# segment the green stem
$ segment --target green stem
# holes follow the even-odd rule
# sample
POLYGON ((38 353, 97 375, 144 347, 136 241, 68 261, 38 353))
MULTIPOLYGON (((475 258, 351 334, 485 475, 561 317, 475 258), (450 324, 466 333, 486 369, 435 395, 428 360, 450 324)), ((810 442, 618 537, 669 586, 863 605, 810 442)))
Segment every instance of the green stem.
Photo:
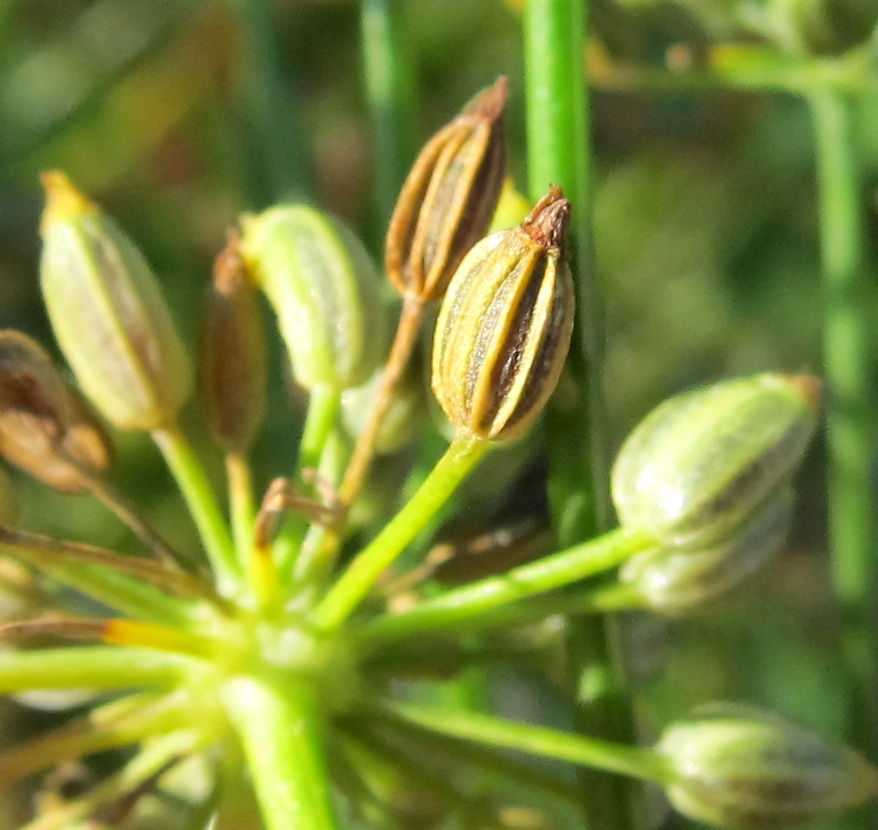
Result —
POLYGON ((878 90, 878 80, 875 76, 868 50, 823 59, 810 56, 779 54, 775 48, 748 44, 722 44, 712 47, 709 57, 709 68, 677 71, 632 64, 604 64, 592 71, 589 80, 596 89, 621 92, 703 92, 714 94, 720 89, 756 92, 782 92, 809 96, 813 90, 830 88, 852 94, 870 94, 878 90))
POLYGON ((80 561, 47 561, 45 557, 23 548, 9 548, 5 552, 63 584, 76 590, 132 618, 159 621, 172 625, 187 626, 193 622, 193 606, 190 602, 171 596, 147 584, 140 578, 126 576, 111 567, 84 564, 80 561))
POLYGON ((642 533, 619 529, 596 539, 515 568, 501 575, 487 578, 447 592, 397 613, 384 615, 360 629, 357 639, 367 646, 417 635, 424 632, 434 632, 465 624, 508 604, 573 583, 616 566, 626 559, 653 544, 652 539, 642 533))
POLYGON ((385 700, 376 703, 375 714, 418 726, 443 735, 520 752, 597 768, 604 771, 667 785, 675 779, 675 773, 665 758, 652 750, 617 744, 516 721, 511 721, 457 709, 385 700))
POLYGON ((69 722, 58 728, 0 752, 0 781, 7 786, 33 773, 63 761, 106 750, 136 743, 148 737, 157 737, 184 727, 187 719, 177 699, 136 695, 120 700, 92 712, 86 717, 69 722))
POLYGON ((299 450, 299 470, 318 469, 325 444, 334 425, 340 402, 340 391, 332 386, 319 385, 311 389, 307 413, 299 450))
POLYGON ((76 646, 63 648, 28 651, 0 651, 0 693, 10 693, 34 689, 113 689, 150 686, 173 686, 179 684, 192 661, 174 655, 136 648, 109 646, 76 646))
POLYGON ((246 94, 253 116, 254 127, 259 140, 258 149, 262 156, 262 168, 259 172, 265 177, 264 185, 272 201, 295 197, 300 199, 308 197, 310 189, 303 149, 302 130, 292 103, 297 98, 286 86, 277 39, 277 21, 273 13, 274 5, 270 0, 236 0, 232 3, 242 22, 241 29, 247 40, 245 52, 251 62, 246 94))
POLYGON ((61 830, 78 825, 102 805, 124 799, 164 772, 177 761, 190 755, 198 749, 198 736, 191 733, 176 732, 154 741, 143 748, 118 772, 102 780, 83 796, 53 808, 19 830, 61 830))
POLYGON ((413 72, 403 21, 403 3, 399 0, 363 0, 361 7, 361 30, 366 89, 373 124, 378 210, 381 226, 386 226, 413 156, 413 117, 414 107, 413 72))
MULTIPOLYGON (((585 65, 587 22, 586 0, 529 0, 525 7, 524 32, 529 179, 532 196, 543 192, 549 181, 561 184, 573 206, 573 248, 571 262, 577 293, 576 332, 568 365, 575 384, 574 393, 550 406, 547 419, 550 467, 549 493, 557 536, 562 545, 571 545, 594 536, 609 528, 607 445, 602 380, 604 321, 601 286, 592 256, 591 219, 592 204, 591 157, 585 65)), ((568 641, 573 685, 577 691, 576 723, 579 729, 616 742, 629 742, 633 736, 633 719, 618 647, 619 635, 612 619, 595 616, 570 621, 568 641)), ((605 830, 624 830, 635 826, 635 794, 629 782, 584 770, 580 776, 590 823, 605 830)))
POLYGON ((233 537, 238 561, 243 569, 248 561, 254 541, 254 530, 256 510, 253 491, 251 471, 246 457, 240 453, 231 453, 225 456, 229 496, 229 506, 233 537))
POLYGON ((865 285, 864 258, 864 215, 860 206, 860 185, 852 127, 852 102, 832 90, 821 90, 809 96, 816 134, 821 230, 821 255, 823 267, 824 346, 824 375, 826 383, 826 414, 829 451, 829 519, 834 581, 840 599, 845 606, 861 606, 872 598, 875 586, 876 567, 871 530, 870 467, 873 447, 869 406, 868 306, 864 301, 865 285))
POLYGON ((243 675, 230 680, 223 689, 223 697, 231 722, 241 738, 247 763, 267 830, 336 830, 337 825, 331 803, 331 786, 324 762, 321 735, 323 727, 313 688, 293 676, 258 676, 243 675))
POLYGON ((381 575, 395 560, 440 507, 444 504, 489 449, 489 442, 470 435, 463 435, 455 439, 424 482, 411 499, 369 545, 361 551, 331 588, 315 610, 314 621, 317 626, 326 629, 334 629, 343 623, 372 589, 381 575))
POLYGON ((237 560, 228 528, 220 510, 215 492, 200 461, 183 433, 174 425, 152 433, 153 438, 163 455, 186 501, 202 540, 221 593, 226 594, 238 584, 242 575, 240 564, 237 560))
POLYGON ((844 647, 858 707, 853 728, 860 747, 871 754, 878 743, 878 700, 876 696, 876 666, 878 647, 872 628, 876 608, 875 593, 878 583, 878 564, 874 555, 874 528, 870 467, 874 454, 874 418, 870 409, 872 395, 869 352, 870 327, 865 266, 865 215, 861 203, 862 188, 857 162, 853 125, 854 102, 832 88, 821 88, 809 96, 815 131, 820 210, 824 321, 824 365, 828 459, 829 539, 834 587, 845 614, 844 647))

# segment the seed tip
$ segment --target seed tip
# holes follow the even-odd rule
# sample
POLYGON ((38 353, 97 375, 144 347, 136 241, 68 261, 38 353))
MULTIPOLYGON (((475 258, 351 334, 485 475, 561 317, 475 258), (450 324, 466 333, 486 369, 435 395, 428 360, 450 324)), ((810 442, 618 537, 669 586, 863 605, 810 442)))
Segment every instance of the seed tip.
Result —
POLYGON ((51 225, 57 222, 75 219, 85 214, 98 211, 98 207, 75 187, 64 172, 56 170, 42 172, 39 177, 46 196, 46 203, 41 222, 41 232, 45 233, 51 225))
POLYGON ((564 240, 570 219, 571 204, 565 197, 561 187, 553 184, 546 195, 540 199, 531 212, 521 224, 522 230, 537 244, 547 248, 551 247, 555 248, 560 247, 564 240))
POLYGON ((472 116, 492 122, 501 117, 509 94, 509 87, 507 77, 501 74, 491 86, 485 88, 476 94, 464 108, 461 113, 462 116, 472 116))

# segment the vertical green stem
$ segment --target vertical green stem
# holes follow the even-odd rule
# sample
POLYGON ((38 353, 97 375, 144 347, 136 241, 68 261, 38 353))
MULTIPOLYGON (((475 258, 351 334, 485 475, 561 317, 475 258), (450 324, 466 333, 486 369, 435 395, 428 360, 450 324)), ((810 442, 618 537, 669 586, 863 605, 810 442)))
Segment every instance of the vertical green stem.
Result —
POLYGON ((274 676, 240 676, 229 681, 224 689, 223 697, 230 719, 242 742, 253 784, 267 830, 336 830, 337 826, 331 802, 331 785, 325 765, 321 735, 323 723, 315 698, 315 689, 290 673, 274 676))
POLYGON ((299 450, 299 469, 318 469, 324 446, 333 427, 340 403, 340 391, 333 386, 319 385, 311 389, 306 419, 299 450))
POLYGON ((865 230, 853 129, 853 100, 838 91, 825 86, 809 96, 815 131, 820 212, 823 295, 825 313, 823 342, 828 454, 829 533, 834 587, 845 613, 844 646, 859 709, 852 726, 862 749, 872 754, 878 745, 878 701, 876 697, 876 665, 878 649, 872 627, 876 608, 875 595, 878 564, 874 552, 870 465, 874 457, 874 419, 870 413, 871 391, 869 379, 867 304, 865 300, 864 244, 865 230))
POLYGON ((303 148, 302 129, 293 106, 294 97, 285 85, 277 39, 277 23, 272 12, 274 5, 270 0, 234 0, 233 6, 237 11, 242 24, 241 29, 248 41, 246 51, 251 63, 246 93, 259 143, 263 163, 261 173, 266 176, 265 186, 272 200, 293 197, 305 198, 310 190, 303 148))
POLYGON ((413 74, 403 23, 403 3, 399 0, 363 0, 361 8, 361 30, 366 89, 373 123, 375 144, 374 153, 376 168, 378 210, 382 228, 388 222, 413 155, 413 114, 414 106, 413 74))
POLYGON ((195 452, 179 428, 174 426, 152 432, 153 438, 163 455, 185 499, 199 532, 209 560, 218 582, 220 590, 223 594, 237 582, 241 574, 229 531, 219 507, 216 494, 195 452))
POLYGON ((233 537, 239 563, 243 564, 248 561, 248 556, 253 543, 253 539, 256 511, 253 493, 251 469, 244 453, 231 453, 225 456, 229 495, 229 506, 233 537))
MULTIPOLYGON (((570 366, 577 386, 563 401, 556 399, 548 412, 550 467, 550 499, 560 543, 566 547, 598 534, 609 526, 608 480, 601 371, 604 324, 601 291, 592 255, 590 148, 587 92, 584 67, 587 17, 585 0, 529 0, 525 7, 524 30, 529 178, 531 194, 535 199, 551 182, 561 185, 573 205, 573 269, 577 294, 576 336, 571 348, 570 366)), ((580 730, 604 739, 622 743, 632 740, 632 716, 618 657, 618 633, 611 619, 597 617, 572 620, 569 643, 577 695, 576 721, 580 730)), ((602 830, 623 830, 634 826, 634 792, 629 781, 586 770, 582 775, 583 791, 591 825, 602 830)))
POLYGON ((425 481, 411 499, 390 522, 354 560, 325 596, 313 615, 315 623, 320 628, 333 629, 342 624, 371 590, 381 575, 396 559, 417 534, 453 493, 489 449, 489 442, 471 435, 465 435, 455 439, 425 481))

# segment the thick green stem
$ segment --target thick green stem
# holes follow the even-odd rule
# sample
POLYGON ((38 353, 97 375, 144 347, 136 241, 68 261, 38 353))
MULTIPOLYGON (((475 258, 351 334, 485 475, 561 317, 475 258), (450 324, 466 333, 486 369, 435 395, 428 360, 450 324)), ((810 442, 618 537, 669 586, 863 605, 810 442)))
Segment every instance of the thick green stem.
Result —
POLYGON ((601 769, 607 772, 665 784, 674 780, 675 774, 665 758, 651 750, 613 743, 521 722, 506 720, 457 709, 385 700, 376 705, 376 712, 447 736, 601 769))
POLYGON ((427 478, 411 499, 381 532, 353 561, 329 591, 315 611, 314 620, 318 628, 333 629, 342 624, 372 589, 381 575, 396 559, 417 534, 453 493, 489 449, 490 443, 469 434, 455 439, 427 478))
POLYGON ((868 304, 866 300, 865 247, 865 221, 853 128, 854 101, 827 86, 809 95, 815 131, 819 191, 824 320, 823 340, 828 460, 829 537, 834 588, 845 613, 844 652, 859 711, 855 713, 851 727, 860 748, 871 754, 878 744, 878 700, 876 696, 876 666, 878 646, 873 630, 876 608, 875 593, 878 582, 878 563, 874 554, 874 528, 870 466, 874 456, 875 419, 870 409, 873 399, 870 377, 868 304))
POLYGON ((267 830, 336 830, 337 826, 331 802, 331 786, 324 762, 322 740, 323 723, 317 705, 315 691, 310 684, 289 674, 279 675, 242 675, 227 682, 223 690, 223 699, 231 721, 242 741, 248 767, 267 830))
POLYGON ((221 513, 215 492, 200 461, 186 438, 176 426, 152 432, 154 440, 161 451, 185 499, 199 532, 221 593, 225 594, 234 588, 242 577, 240 564, 237 560, 228 527, 221 513))
POLYGON ((395 202, 413 156, 413 112, 414 108, 413 75, 403 24, 403 3, 399 0, 363 0, 361 8, 361 30, 366 89, 373 126, 378 210, 382 227, 389 221, 395 202))
POLYGON ((812 93, 810 100, 816 136, 821 228, 821 252, 823 276, 824 340, 824 376, 826 384, 826 413, 829 456, 829 527, 835 587, 843 604, 865 610, 863 603, 871 603, 876 583, 876 560, 873 553, 870 465, 874 447, 870 409, 868 306, 865 302, 864 239, 864 215, 860 202, 861 188, 852 131, 853 101, 829 89, 812 93))
POLYGON ((599 538, 513 569, 499 576, 487 578, 421 602, 407 610, 381 617, 365 626, 358 636, 365 645, 415 636, 426 631, 431 633, 463 625, 505 605, 573 583, 611 568, 654 543, 651 538, 641 533, 624 530, 617 530, 599 538))
MULTIPOLYGON (((592 254, 590 148, 587 93, 584 64, 587 23, 586 0, 529 0, 525 7, 524 26, 529 175, 531 195, 542 193, 549 181, 561 185, 573 205, 573 255, 571 259, 577 294, 576 330, 569 363, 575 384, 573 393, 562 400, 555 400, 548 413, 550 468, 550 499, 559 541, 570 546, 609 528, 608 478, 601 369, 604 332, 602 296, 592 254)), ((571 620, 569 646, 578 702, 576 717, 578 729, 619 743, 633 738, 632 715, 618 651, 618 633, 612 620, 600 617, 571 620)), ((591 824, 604 830, 625 830, 634 826, 634 793, 627 781, 583 771, 583 791, 591 824)))

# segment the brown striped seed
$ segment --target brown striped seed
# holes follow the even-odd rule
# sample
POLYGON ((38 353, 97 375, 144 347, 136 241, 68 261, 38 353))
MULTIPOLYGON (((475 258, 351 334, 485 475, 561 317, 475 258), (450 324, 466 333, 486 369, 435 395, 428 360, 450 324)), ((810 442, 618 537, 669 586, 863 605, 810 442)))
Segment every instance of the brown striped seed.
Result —
POLYGON ((438 315, 432 362, 432 388, 450 422, 482 438, 501 440, 519 437, 532 425, 557 384, 569 347, 573 324, 574 292, 564 247, 571 206, 559 188, 554 186, 519 227, 487 236, 469 252, 452 279, 438 315))
POLYGON ((386 241, 386 263, 389 279, 401 295, 428 302, 440 299, 457 267, 472 245, 486 233, 497 205, 504 177, 506 155, 503 111, 507 95, 507 81, 502 76, 495 84, 479 93, 456 118, 434 135, 420 153, 403 186, 389 225, 386 241))
POLYGON ((87 403, 76 390, 68 386, 44 351, 35 341, 16 331, 2 331, 0 335, 0 453, 9 461, 44 483, 61 491, 81 491, 89 488, 89 476, 99 475, 108 469, 112 460, 113 450, 110 438, 87 403))
POLYGON ((238 248, 238 235, 230 232, 228 244, 215 261, 212 284, 208 294, 201 341, 199 369, 199 394, 210 429, 218 443, 228 452, 241 452, 249 446, 262 422, 266 406, 266 346, 256 288, 250 281, 238 248))

